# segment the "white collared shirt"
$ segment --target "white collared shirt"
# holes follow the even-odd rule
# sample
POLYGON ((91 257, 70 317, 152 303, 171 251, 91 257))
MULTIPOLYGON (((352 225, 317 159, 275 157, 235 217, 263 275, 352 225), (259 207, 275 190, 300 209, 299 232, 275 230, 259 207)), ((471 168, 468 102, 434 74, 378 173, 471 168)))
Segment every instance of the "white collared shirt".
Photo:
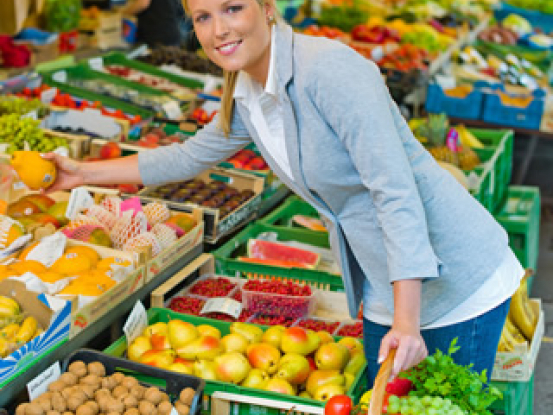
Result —
POLYGON ((261 84, 254 80, 246 73, 242 71, 239 72, 233 96, 236 100, 241 102, 248 110, 250 114, 250 119, 260 139, 271 155, 283 172, 292 180, 292 175, 285 142, 282 105, 278 97, 276 65, 275 43, 276 33, 274 24, 271 32, 270 60, 268 77, 264 90, 261 84))

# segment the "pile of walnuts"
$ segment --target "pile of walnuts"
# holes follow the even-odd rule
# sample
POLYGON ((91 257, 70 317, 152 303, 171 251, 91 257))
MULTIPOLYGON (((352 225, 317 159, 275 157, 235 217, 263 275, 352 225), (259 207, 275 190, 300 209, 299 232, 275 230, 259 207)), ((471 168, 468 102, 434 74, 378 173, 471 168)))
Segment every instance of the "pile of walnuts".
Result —
POLYGON ((181 392, 178 400, 171 404, 169 396, 155 387, 144 387, 133 377, 117 372, 107 377, 104 365, 98 361, 86 364, 82 361, 74 361, 68 366, 68 371, 62 374, 59 379, 50 384, 47 391, 29 403, 23 403, 16 408, 16 415, 170 415, 173 405, 180 415, 188 415, 196 391, 191 388, 185 388, 181 392))

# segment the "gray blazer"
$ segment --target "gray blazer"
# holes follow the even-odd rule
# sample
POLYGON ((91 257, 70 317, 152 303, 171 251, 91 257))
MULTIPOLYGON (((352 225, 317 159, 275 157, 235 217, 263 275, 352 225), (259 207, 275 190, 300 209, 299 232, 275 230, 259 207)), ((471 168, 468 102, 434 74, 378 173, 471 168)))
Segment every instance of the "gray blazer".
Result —
POLYGON ((340 264, 351 317, 355 317, 362 299, 364 284, 393 311, 393 292, 391 282, 406 279, 423 279, 421 325, 429 324, 457 306, 490 277, 502 261, 508 246, 507 235, 490 214, 449 174, 439 167, 432 157, 414 137, 390 96, 376 65, 339 42, 294 33, 289 26, 279 23, 276 40, 278 91, 283 107, 286 146, 294 180, 290 181, 278 166, 259 139, 245 107, 236 102, 230 137, 226 138, 216 126, 216 119, 186 143, 139 153, 140 174, 145 184, 155 184, 191 178, 207 168, 225 159, 253 140, 270 166, 291 189, 318 210, 329 231, 331 246, 340 264))

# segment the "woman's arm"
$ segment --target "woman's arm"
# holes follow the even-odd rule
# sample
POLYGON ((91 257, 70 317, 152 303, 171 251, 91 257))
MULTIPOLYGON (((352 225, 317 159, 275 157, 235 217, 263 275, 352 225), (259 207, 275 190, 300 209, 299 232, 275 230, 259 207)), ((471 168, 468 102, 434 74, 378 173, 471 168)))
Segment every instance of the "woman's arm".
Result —
POLYGON ((382 340, 379 352, 379 363, 385 360, 390 348, 397 348, 394 364, 392 372, 392 376, 396 376, 400 371, 408 369, 423 360, 428 354, 424 341, 420 334, 420 308, 421 280, 401 280, 393 283, 394 299, 394 317, 391 329, 382 340))

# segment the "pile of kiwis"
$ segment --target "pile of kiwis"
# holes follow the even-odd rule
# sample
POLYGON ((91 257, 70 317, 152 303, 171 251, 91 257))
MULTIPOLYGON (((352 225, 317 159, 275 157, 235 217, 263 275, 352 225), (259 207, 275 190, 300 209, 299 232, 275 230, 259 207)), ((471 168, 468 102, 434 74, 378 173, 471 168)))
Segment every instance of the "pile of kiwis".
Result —
POLYGON ((61 375, 59 379, 50 384, 47 391, 29 403, 20 404, 16 410, 16 415, 170 415, 173 405, 180 415, 189 415, 191 405, 196 391, 192 388, 186 388, 181 391, 177 400, 171 404, 169 395, 155 387, 147 387, 140 385, 136 378, 117 372, 107 377, 104 365, 100 362, 92 362, 87 364, 82 361, 78 360, 70 364, 67 371, 61 375))
POLYGON ((224 182, 216 180, 206 183, 204 180, 196 178, 188 181, 160 186, 147 194, 147 196, 180 203, 189 202, 205 207, 218 209, 220 217, 223 217, 232 211, 236 209, 246 201, 256 194, 250 189, 240 191, 224 182))

